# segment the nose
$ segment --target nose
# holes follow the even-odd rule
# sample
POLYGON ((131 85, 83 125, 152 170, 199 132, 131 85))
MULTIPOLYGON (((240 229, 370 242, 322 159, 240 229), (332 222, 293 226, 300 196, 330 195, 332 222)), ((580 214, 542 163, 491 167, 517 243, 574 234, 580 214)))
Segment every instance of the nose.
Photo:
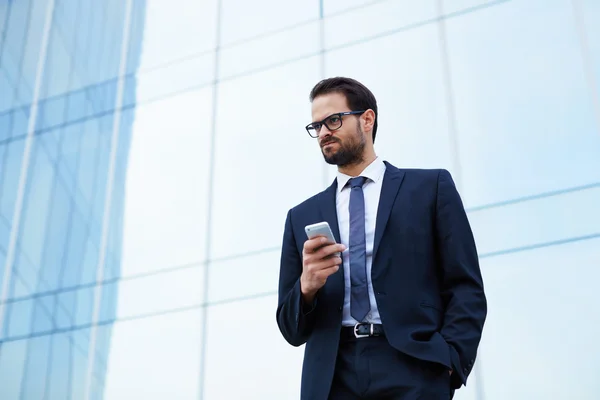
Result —
POLYGON ((323 124, 320 129, 318 133, 319 140, 320 139, 332 135, 332 131, 329 130, 325 124, 323 124))

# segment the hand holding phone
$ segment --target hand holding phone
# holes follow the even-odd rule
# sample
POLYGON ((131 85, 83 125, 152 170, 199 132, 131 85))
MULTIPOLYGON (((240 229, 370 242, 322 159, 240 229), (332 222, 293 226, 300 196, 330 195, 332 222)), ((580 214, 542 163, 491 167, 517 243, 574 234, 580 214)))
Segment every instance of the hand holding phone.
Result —
POLYGON ((340 263, 342 263, 341 254, 346 248, 343 244, 337 244, 328 223, 326 221, 304 227, 308 238, 304 245, 303 254, 303 271, 301 277, 301 290, 305 300, 310 303, 313 299, 319 289, 324 286, 328 277, 338 271, 340 263))

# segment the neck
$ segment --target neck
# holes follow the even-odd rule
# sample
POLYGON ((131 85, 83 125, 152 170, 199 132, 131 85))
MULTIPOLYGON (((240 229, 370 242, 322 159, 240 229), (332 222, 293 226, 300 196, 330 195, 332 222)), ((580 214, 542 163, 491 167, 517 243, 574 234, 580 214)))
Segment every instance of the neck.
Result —
POLYGON ((354 164, 342 166, 338 166, 338 171, 346 175, 354 177, 359 175, 362 171, 374 161, 377 157, 374 151, 370 151, 363 155, 361 162, 354 164))

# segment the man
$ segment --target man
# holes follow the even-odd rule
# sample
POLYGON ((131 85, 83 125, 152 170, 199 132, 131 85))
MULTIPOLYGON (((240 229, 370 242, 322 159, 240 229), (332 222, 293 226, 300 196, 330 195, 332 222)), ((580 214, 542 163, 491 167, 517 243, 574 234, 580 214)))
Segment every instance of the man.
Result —
POLYGON ((326 162, 339 166, 337 177, 329 188, 290 210, 286 219, 281 258, 277 323, 285 339, 295 347, 306 343, 300 397, 307 400, 344 399, 449 399, 466 381, 473 367, 487 312, 487 306, 475 243, 463 205, 449 172, 445 170, 399 169, 377 157, 374 148, 377 126, 377 103, 371 91, 355 80, 347 78, 331 78, 319 82, 310 93, 313 122, 306 127, 310 135, 317 139, 326 162), (323 237, 306 240, 305 225, 328 221, 337 243, 326 243, 323 237))

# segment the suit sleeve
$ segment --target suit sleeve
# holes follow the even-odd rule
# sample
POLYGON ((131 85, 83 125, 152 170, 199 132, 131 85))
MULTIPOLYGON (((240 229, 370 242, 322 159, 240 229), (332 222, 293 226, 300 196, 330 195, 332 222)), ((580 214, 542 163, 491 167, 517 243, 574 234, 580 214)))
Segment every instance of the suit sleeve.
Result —
POLYGON ((277 319, 278 326, 282 334, 288 343, 294 346, 299 346, 306 343, 311 333, 315 315, 314 311, 317 303, 317 297, 312 304, 306 304, 303 300, 300 285, 300 278, 302 271, 302 257, 298 251, 292 225, 292 213, 290 209, 287 215, 284 232, 280 265, 278 296, 277 319))
POLYGON ((446 306, 441 334, 449 345, 453 371, 451 382, 455 389, 466 383, 467 378, 473 367, 487 313, 487 305, 477 251, 472 231, 462 201, 448 170, 441 170, 438 177, 436 224, 437 228, 437 239, 442 267, 442 298, 446 306))

